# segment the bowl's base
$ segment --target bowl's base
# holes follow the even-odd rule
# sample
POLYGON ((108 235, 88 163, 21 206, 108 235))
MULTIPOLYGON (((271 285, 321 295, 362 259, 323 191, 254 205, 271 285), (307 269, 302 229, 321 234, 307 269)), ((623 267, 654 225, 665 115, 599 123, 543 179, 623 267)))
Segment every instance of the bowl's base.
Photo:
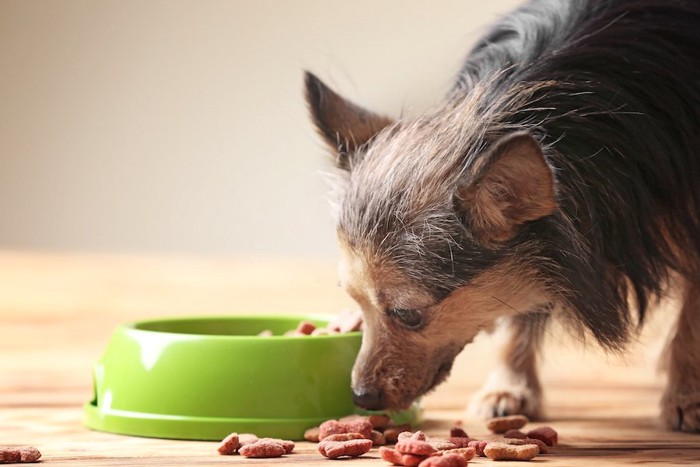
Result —
MULTIPOLYGON (((95 430, 127 435, 160 438, 188 440, 220 440, 232 432, 255 434, 260 437, 268 437, 292 440, 303 440, 303 434, 308 428, 316 426, 328 419, 342 416, 319 418, 274 419, 242 419, 174 416, 170 415, 140 413, 118 410, 106 410, 88 401, 84 406, 84 425, 95 430)), ((391 415, 397 424, 409 423, 415 425, 419 422, 421 410, 417 404, 410 409, 391 415)))

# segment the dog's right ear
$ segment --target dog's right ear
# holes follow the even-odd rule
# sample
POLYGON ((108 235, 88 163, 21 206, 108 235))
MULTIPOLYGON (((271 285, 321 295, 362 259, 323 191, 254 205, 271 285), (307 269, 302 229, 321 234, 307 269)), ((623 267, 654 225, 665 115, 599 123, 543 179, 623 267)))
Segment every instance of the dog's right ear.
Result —
POLYGON ((305 83, 306 99, 314 122, 321 136, 336 154, 336 163, 339 168, 349 171, 353 165, 352 160, 358 148, 369 142, 377 133, 393 122, 389 118, 378 115, 362 108, 340 96, 323 83, 319 78, 307 71, 305 75, 305 83))

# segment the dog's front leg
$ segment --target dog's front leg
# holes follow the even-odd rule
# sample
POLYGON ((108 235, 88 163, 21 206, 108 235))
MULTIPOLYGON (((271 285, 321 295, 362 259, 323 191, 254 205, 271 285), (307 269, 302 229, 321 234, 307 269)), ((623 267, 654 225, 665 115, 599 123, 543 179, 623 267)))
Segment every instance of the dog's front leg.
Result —
POLYGON ((662 400, 662 419, 668 428, 680 431, 695 432, 700 432, 700 282, 687 279, 683 303, 677 325, 676 333, 670 344, 668 355, 670 359, 668 363, 668 384, 662 400))
POLYGON ((549 312, 538 312, 516 316, 505 319, 499 325, 497 337, 503 339, 502 347, 498 366, 491 372, 482 388, 472 399, 469 409, 470 414, 481 418, 519 414, 523 414, 533 419, 540 418, 542 410, 542 390, 537 372, 537 354, 542 341, 549 312))

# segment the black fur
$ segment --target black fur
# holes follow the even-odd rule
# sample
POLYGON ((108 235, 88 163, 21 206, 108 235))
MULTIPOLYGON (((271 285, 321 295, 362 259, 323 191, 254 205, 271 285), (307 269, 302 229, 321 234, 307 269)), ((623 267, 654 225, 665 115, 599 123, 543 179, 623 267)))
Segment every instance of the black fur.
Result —
POLYGON ((670 269, 698 278, 700 259, 700 127, 700 2, 693 0, 537 0, 504 19, 471 53, 459 78, 457 93, 468 92, 472 84, 501 72, 490 91, 501 94, 516 83, 552 82, 536 91, 529 107, 504 109, 508 124, 530 128, 549 147, 548 156, 556 170, 562 214, 537 228, 547 238, 548 248, 542 253, 561 266, 554 271, 572 291, 568 301, 601 343, 612 348, 623 342, 628 328, 627 303, 631 286, 642 322, 648 303, 662 292, 670 269))

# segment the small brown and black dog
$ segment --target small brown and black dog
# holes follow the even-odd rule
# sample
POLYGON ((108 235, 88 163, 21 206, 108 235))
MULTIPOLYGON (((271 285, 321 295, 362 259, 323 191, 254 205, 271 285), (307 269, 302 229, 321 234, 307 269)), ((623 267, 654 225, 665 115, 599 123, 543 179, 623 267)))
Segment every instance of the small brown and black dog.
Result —
POLYGON ((484 416, 521 413, 536 417, 541 412, 541 387, 536 370, 536 355, 549 317, 564 318, 578 333, 592 335, 605 349, 620 350, 644 321, 646 310, 675 288, 683 297, 678 327, 670 346, 669 382, 662 401, 662 419, 669 428, 700 432, 700 0, 534 0, 502 19, 471 51, 450 94, 426 116, 395 120, 372 113, 340 97, 309 72, 306 76, 306 93, 313 120, 332 150, 341 174, 336 228, 342 252, 341 283, 363 309, 365 324, 363 344, 352 375, 355 403, 368 409, 403 408, 445 379, 457 354, 481 331, 502 323, 512 335, 501 363, 474 404, 484 416))

